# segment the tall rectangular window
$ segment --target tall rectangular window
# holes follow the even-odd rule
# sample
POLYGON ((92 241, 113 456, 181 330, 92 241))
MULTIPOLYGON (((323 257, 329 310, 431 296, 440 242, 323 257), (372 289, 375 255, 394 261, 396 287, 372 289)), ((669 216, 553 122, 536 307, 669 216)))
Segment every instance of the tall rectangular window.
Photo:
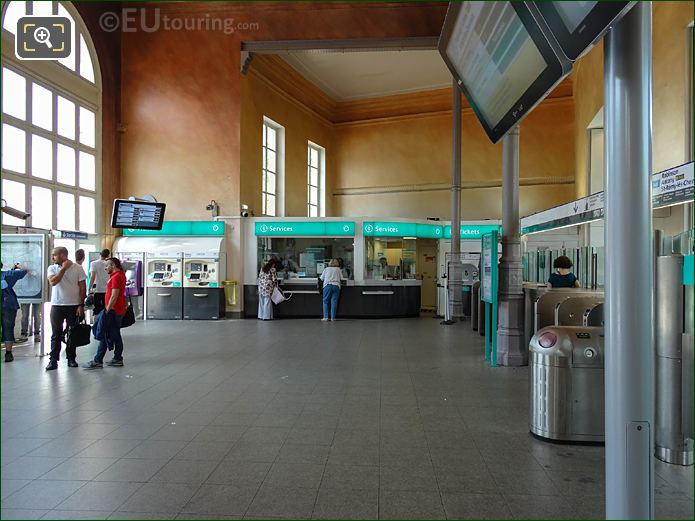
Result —
POLYGON ((317 217, 325 215, 324 176, 324 156, 325 152, 323 148, 311 142, 308 143, 307 172, 308 175, 307 180, 308 185, 307 190, 307 215, 310 217, 317 217))
POLYGON ((267 118, 264 118, 263 127, 262 158, 262 183, 261 187, 262 205, 262 214, 269 216, 280 216, 283 214, 282 207, 282 184, 283 166, 282 161, 283 149, 284 129, 279 125, 267 118))

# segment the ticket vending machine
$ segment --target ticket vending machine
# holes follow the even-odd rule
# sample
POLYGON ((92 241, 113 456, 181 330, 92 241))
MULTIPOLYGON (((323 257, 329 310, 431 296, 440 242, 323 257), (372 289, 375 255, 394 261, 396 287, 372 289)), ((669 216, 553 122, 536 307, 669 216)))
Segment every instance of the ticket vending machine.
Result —
POLYGON ((159 254, 147 254, 146 261, 146 271, 147 275, 146 286, 146 313, 147 319, 156 319, 167 320, 182 319, 183 303, 182 273, 183 267, 183 254, 179 253, 159 254))
POLYGON ((225 313, 224 291, 222 285, 222 279, 224 272, 224 263, 218 254, 200 254, 184 253, 183 282, 184 291, 183 302, 183 319, 206 320, 223 318, 225 313))

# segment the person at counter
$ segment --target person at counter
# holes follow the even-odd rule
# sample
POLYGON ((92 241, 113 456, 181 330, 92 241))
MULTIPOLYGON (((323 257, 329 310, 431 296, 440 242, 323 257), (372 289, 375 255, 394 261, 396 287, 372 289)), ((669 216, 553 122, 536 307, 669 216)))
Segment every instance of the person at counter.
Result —
POLYGON ((273 320, 273 304, 271 298, 274 288, 278 285, 277 272, 277 267, 280 263, 272 257, 262 268, 259 273, 258 280, 258 293, 259 297, 258 312, 258 318, 262 320, 273 320))
POLYGON ((331 259, 328 266, 323 271, 320 278, 323 283, 323 316, 322 321, 328 321, 330 312, 330 320, 335 321, 341 287, 341 283, 343 276, 338 259, 331 259))
POLYGON ((576 276, 571 271, 573 264, 567 256, 559 256, 553 261, 553 266, 557 271, 551 274, 548 280, 548 287, 553 288, 579 288, 580 284, 576 276))

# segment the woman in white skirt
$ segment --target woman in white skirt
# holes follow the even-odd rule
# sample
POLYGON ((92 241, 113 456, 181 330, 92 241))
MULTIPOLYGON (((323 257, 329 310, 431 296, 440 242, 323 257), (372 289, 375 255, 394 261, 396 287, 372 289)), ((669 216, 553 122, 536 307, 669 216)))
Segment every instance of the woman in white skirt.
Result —
POLYGON ((258 292, 259 296, 258 313, 258 318, 262 320, 273 320, 273 304, 271 298, 274 289, 277 284, 277 274, 275 266, 276 262, 275 259, 271 259, 261 268, 258 278, 258 292))

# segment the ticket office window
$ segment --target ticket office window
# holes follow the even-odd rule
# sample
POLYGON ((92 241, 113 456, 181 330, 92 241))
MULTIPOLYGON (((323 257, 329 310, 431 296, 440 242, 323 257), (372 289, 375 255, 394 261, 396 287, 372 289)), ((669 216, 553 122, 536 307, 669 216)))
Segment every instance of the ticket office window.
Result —
POLYGON ((279 278, 288 279, 317 278, 328 264, 331 259, 337 259, 340 264, 344 279, 354 280, 354 240, 350 238, 258 238, 258 272, 266 262, 272 258, 279 260, 282 264, 282 269, 278 274, 279 278))
POLYGON ((366 261, 365 272, 367 280, 391 280, 416 279, 417 240, 413 238, 390 238, 368 237, 366 241, 366 261))

